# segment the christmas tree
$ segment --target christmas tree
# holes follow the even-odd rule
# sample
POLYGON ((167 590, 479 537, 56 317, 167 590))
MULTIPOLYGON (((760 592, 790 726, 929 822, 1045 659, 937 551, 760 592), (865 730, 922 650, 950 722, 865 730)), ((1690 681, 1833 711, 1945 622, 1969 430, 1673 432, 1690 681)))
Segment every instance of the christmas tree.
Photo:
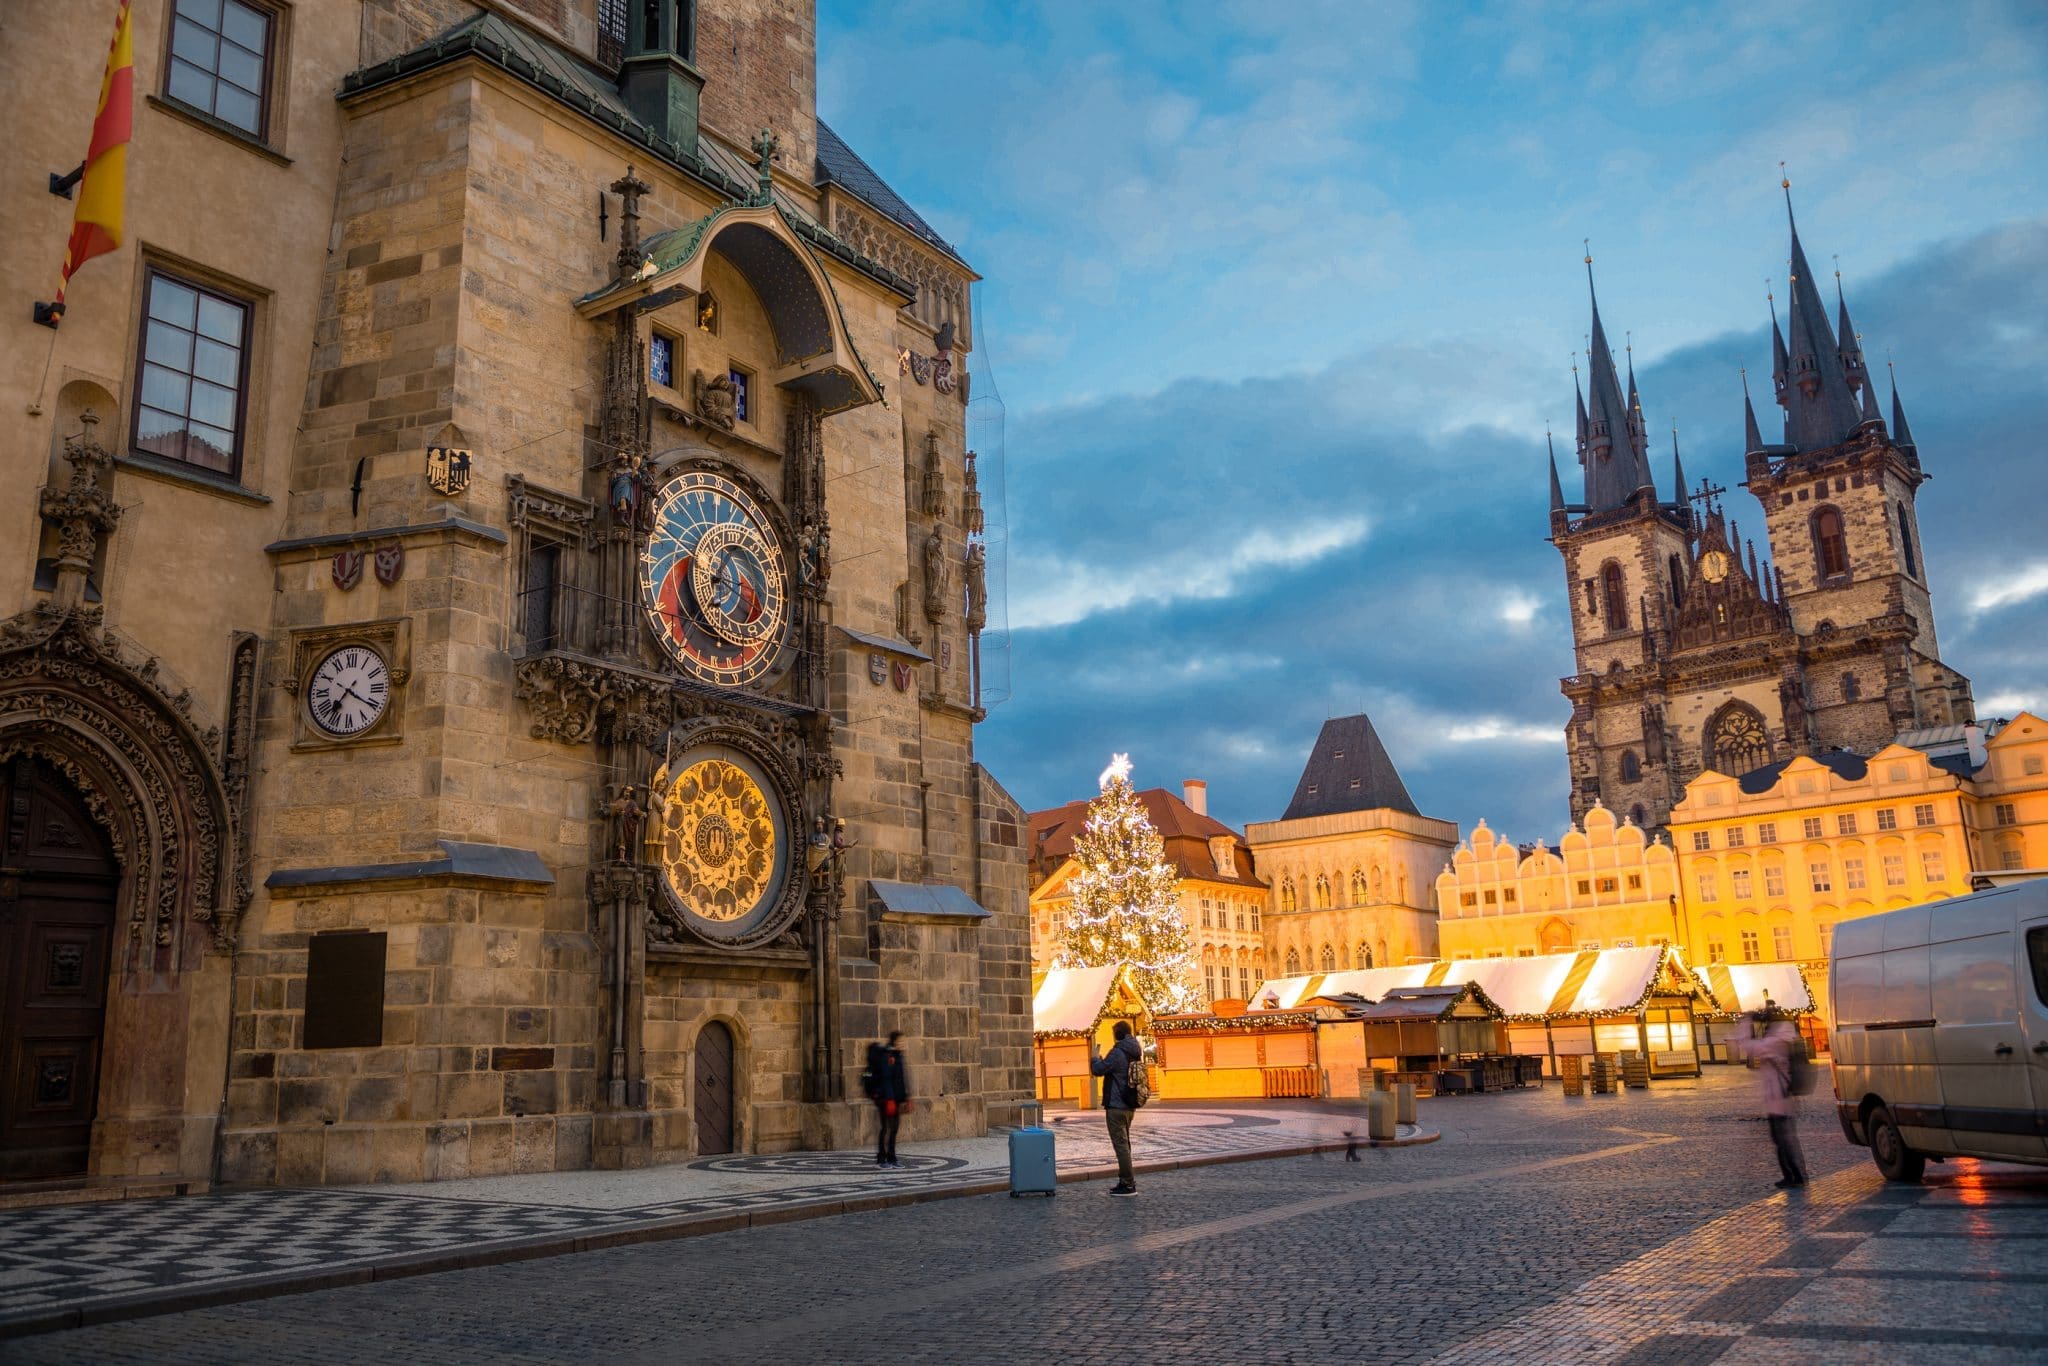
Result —
POLYGON ((1100 779, 1100 796, 1090 804, 1088 823, 1076 839, 1073 856, 1079 868, 1071 884, 1072 900, 1059 964, 1070 968, 1128 964, 1139 993, 1154 1012, 1173 1013, 1199 1009, 1195 960, 1178 896, 1179 876, 1163 856, 1163 841, 1149 822, 1131 787, 1129 757, 1118 753, 1100 779))

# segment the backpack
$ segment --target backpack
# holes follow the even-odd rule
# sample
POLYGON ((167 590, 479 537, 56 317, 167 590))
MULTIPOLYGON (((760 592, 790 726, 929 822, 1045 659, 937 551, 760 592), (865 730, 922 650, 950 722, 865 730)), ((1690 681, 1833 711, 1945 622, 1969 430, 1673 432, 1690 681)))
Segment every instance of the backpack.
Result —
POLYGON ((1126 1097, 1129 1101, 1132 1109, 1144 1107, 1151 1097, 1148 1069, 1141 1055, 1136 1059, 1128 1062, 1124 1084, 1126 1097))
POLYGON ((860 1078, 863 1093, 871 1099, 877 1098, 882 1086, 882 1044, 870 1044, 868 1051, 867 1064, 860 1078))
POLYGON ((1816 1079, 1816 1071, 1809 1059, 1804 1039, 1795 1039, 1787 1053, 1787 1092, 1793 1096, 1806 1096, 1814 1090, 1816 1079))

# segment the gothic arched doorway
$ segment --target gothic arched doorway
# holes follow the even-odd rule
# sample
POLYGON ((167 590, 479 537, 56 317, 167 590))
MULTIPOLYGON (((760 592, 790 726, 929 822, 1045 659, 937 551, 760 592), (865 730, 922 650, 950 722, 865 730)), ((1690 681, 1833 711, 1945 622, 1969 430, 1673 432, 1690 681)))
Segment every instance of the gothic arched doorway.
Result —
POLYGON ((735 1076, 735 1047, 732 1033, 725 1024, 713 1020, 704 1026, 697 1039, 694 1057, 695 1067, 694 1103, 698 1156, 731 1153, 734 1148, 735 1076))
POLYGON ((0 767, 0 1068, 0 1179, 69 1176, 86 1171, 96 1102, 119 872, 107 839, 72 786, 48 764, 21 754, 0 767))

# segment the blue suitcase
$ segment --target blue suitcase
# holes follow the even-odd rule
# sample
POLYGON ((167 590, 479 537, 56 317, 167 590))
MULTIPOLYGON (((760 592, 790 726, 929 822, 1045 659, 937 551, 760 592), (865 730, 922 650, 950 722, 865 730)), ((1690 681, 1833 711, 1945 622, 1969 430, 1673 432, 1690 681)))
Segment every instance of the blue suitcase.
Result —
POLYGON ((1039 1193, 1050 1197, 1057 1195, 1054 1136, 1050 1129, 1041 1127, 1025 1127, 1013 1130, 1009 1133, 1010 1197, 1015 1198, 1026 1193, 1039 1193))

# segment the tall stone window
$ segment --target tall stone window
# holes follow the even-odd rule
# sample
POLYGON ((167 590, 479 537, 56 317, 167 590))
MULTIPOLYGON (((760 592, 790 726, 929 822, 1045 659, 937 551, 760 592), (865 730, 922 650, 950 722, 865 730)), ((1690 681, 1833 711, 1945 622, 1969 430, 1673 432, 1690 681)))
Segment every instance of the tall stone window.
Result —
POLYGON ((1623 752, 1621 760, 1621 778, 1624 783, 1634 783, 1641 780, 1641 770, 1640 761, 1633 750, 1623 752))
POLYGON ((1301 970, 1301 959, 1297 949, 1290 947, 1285 958, 1285 970, 1288 976, 1300 975, 1301 970))
POLYGON ((1703 747, 1715 771, 1731 776, 1739 776, 1771 762, 1771 749, 1761 714, 1753 708, 1740 702, 1730 702, 1716 713, 1706 728, 1703 747))
POLYGON ((239 473, 248 376, 247 348, 251 303, 152 268, 144 286, 144 316, 137 360, 139 401, 134 406, 132 441, 136 450, 234 477, 239 473))
POLYGON ((1619 563, 1610 561, 1601 569, 1601 592, 1605 623, 1610 632, 1628 629, 1628 619, 1625 580, 1619 563))
POLYGON ((1362 940, 1357 947, 1356 963, 1358 967, 1370 969, 1374 966, 1373 954, 1369 944, 1362 940))
POLYGON ((1336 970, 1337 964, 1334 949, 1330 944, 1326 943, 1322 946, 1320 958, 1321 970, 1325 973, 1331 973, 1336 970))
POLYGON ((1846 577, 1850 571, 1843 518, 1838 509, 1830 506, 1817 509, 1811 521, 1818 575, 1823 580, 1846 577))
POLYGON ((1915 578, 1920 577, 1912 532, 1905 503, 1901 501, 1894 504, 1899 534, 1904 568, 1908 576, 1915 578))
POLYGON ((169 58, 166 66, 165 96, 169 100, 259 139, 266 137, 271 65, 277 16, 269 7, 237 0, 178 0, 172 17, 169 58))

